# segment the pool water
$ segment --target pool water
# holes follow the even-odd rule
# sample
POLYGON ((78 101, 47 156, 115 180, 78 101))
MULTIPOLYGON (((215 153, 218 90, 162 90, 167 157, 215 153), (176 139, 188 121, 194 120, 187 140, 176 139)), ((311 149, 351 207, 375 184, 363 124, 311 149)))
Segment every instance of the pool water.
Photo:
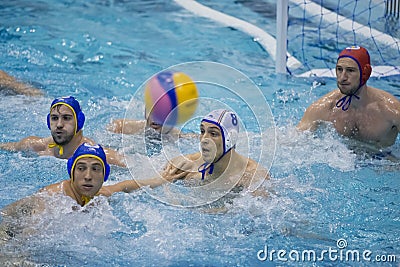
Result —
MULTIPOLYGON (((251 37, 241 32, 193 15, 172 2, 154 0, 148 1, 72 1, 18 1, 0 3, 0 62, 4 71, 43 90, 44 97, 2 96, 0 100, 0 142, 16 141, 29 135, 50 136, 45 120, 51 101, 58 96, 73 95, 79 99, 86 117, 84 134, 104 145, 135 156, 138 164, 148 156, 133 145, 142 141, 140 136, 124 136, 107 132, 106 125, 114 118, 123 118, 128 107, 134 106, 135 114, 128 114, 139 119, 143 117, 141 101, 132 101, 141 85, 154 73, 181 63, 201 61, 216 62, 236 69, 255 83, 264 95, 264 99, 252 97, 257 92, 249 91, 245 97, 248 105, 235 105, 239 114, 250 107, 255 110, 268 101, 276 128, 266 123, 261 132, 251 123, 244 122, 251 138, 248 156, 259 159, 260 146, 252 140, 263 142, 261 148, 274 156, 270 171, 272 179, 263 185, 269 198, 256 197, 246 194, 237 194, 224 205, 229 209, 226 213, 209 213, 206 207, 183 208, 160 202, 145 190, 129 193, 118 193, 109 198, 99 197, 94 205, 73 211, 71 199, 65 198, 49 199, 50 207, 47 213, 23 224, 31 225, 32 235, 18 235, 0 248, 0 263, 39 266, 244 266, 309 265, 322 266, 353 265, 376 265, 375 261, 347 261, 331 260, 326 256, 324 261, 279 261, 277 255, 262 261, 265 249, 293 251, 313 250, 319 253, 327 249, 371 251, 373 260, 376 256, 397 255, 397 262, 387 261, 382 266, 395 266, 400 260, 399 162, 353 149, 355 144, 326 127, 312 134, 297 132, 295 127, 307 106, 336 86, 334 79, 326 78, 317 80, 277 76, 274 72, 274 61, 251 37), (122 144, 128 141, 132 144, 127 150, 122 144), (345 247, 338 240, 348 242, 345 247)), ((39 157, 30 152, 9 152, 0 150, 0 208, 35 192, 46 185, 68 178, 65 161, 51 157, 39 157)), ((223 0, 215 6, 232 15, 236 15, 258 25, 271 33, 275 31, 273 3, 265 2, 267 12, 260 12, 240 2, 223 0)), ((398 76, 369 80, 369 85, 384 89, 400 98, 398 76)), ((128 169, 112 166, 110 183, 133 178, 128 169)), ((183 153, 197 147, 197 139, 189 139, 179 142, 183 153)), ((162 154, 156 154, 149 159, 153 165, 162 166, 165 161, 162 154)), ((400 156, 400 139, 386 151, 400 156)), ((239 141, 238 150, 246 154, 247 143, 239 141)), ((224 103, 236 100, 211 95, 210 101, 217 98, 224 103)), ((268 169, 270 157, 260 157, 261 163, 268 169)), ((188 131, 197 131, 197 122, 187 125, 188 131)), ((174 151, 178 144, 171 142, 164 145, 174 151)), ((149 174, 144 169, 136 175, 144 178, 149 174)), ((210 79, 217 79, 222 75, 210 73, 210 79)), ((203 104, 198 112, 207 112, 207 106, 203 104)))

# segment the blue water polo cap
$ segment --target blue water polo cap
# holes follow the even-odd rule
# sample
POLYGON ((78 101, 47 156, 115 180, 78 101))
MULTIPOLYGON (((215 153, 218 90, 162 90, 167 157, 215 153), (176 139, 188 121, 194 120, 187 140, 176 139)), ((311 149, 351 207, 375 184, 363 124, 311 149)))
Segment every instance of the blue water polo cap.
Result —
POLYGON ((73 174, 74 169, 78 160, 82 158, 89 157, 94 158, 100 161, 103 167, 104 175, 104 180, 105 182, 108 178, 110 171, 110 167, 106 159, 106 155, 103 149, 99 144, 95 145, 91 145, 87 143, 83 143, 76 149, 72 157, 68 159, 67 166, 68 173, 72 181, 74 179, 73 174))
POLYGON ((203 118, 202 121, 207 122, 214 124, 219 127, 222 135, 224 154, 226 154, 230 149, 235 147, 237 141, 239 130, 239 123, 237 115, 233 112, 228 110, 222 109, 218 109, 212 111, 203 118))
MULTIPOLYGON (((76 124, 75 130, 75 134, 84 127, 85 118, 84 114, 81 109, 79 102, 72 96, 67 96, 69 97, 62 97, 54 99, 52 103, 51 102, 50 112, 54 107, 58 105, 64 105, 71 109, 74 115, 75 120, 76 124)), ((50 113, 49 113, 47 117, 47 123, 49 130, 50 128, 50 113)))

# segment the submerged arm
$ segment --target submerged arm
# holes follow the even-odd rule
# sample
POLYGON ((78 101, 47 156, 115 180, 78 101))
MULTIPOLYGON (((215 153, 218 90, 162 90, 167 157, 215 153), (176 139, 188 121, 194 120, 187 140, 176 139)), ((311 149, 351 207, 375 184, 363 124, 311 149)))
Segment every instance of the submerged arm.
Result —
POLYGON ((45 209, 45 202, 40 196, 36 195, 32 195, 19 200, 15 202, 10 204, 2 209, 1 211, 1 215, 5 217, 9 217, 13 219, 17 219, 23 217, 32 216, 32 215, 42 211, 45 209))
POLYGON ((12 151, 31 150, 38 151, 45 150, 46 148, 46 143, 45 139, 38 137, 34 136, 30 136, 25 138, 20 141, 16 142, 2 143, 0 143, 0 149, 2 149, 12 151))
POLYGON ((117 192, 122 192, 129 193, 140 188, 144 186, 149 186, 152 188, 162 185, 165 181, 164 179, 158 178, 152 178, 138 181, 134 180, 127 180, 111 185, 104 186, 100 189, 99 194, 109 196, 117 192))
POLYGON ((144 131, 146 123, 144 120, 140 120, 122 119, 115 119, 107 126, 107 130, 108 130, 115 133, 130 134, 137 134, 144 131))
POLYGON ((104 148, 105 154, 106 152, 107 162, 112 165, 116 165, 122 167, 126 167, 126 164, 124 160, 124 156, 123 156, 116 151, 108 148, 104 148))
POLYGON ((31 96, 39 96, 44 95, 42 91, 36 88, 34 88, 26 84, 22 83, 18 81, 13 77, 9 75, 5 72, 4 71, 0 71, 0 91, 8 91, 12 92, 16 94, 21 94, 31 96))
POLYGON ((127 180, 116 183, 116 184, 104 186, 100 189, 99 194, 109 196, 117 192, 124 192, 129 193, 142 187, 150 186, 152 188, 158 187, 165 183, 174 181, 181 178, 186 174, 181 172, 177 172, 177 169, 172 166, 173 165, 168 165, 161 175, 163 176, 156 176, 151 178, 140 180, 127 180))

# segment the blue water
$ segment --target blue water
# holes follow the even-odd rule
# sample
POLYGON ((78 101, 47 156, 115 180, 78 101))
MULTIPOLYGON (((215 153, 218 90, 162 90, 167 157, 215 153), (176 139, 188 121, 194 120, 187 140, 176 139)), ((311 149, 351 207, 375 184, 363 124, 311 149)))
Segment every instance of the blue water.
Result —
MULTIPOLYGON (((314 134, 299 133, 294 129, 308 105, 335 87, 335 80, 327 78, 316 81, 275 75, 273 60, 252 38, 241 32, 193 15, 172 2, 158 1, 19 1, 0 3, 0 68, 21 80, 45 91, 44 97, 2 96, 0 100, 0 142, 16 141, 28 135, 49 136, 45 118, 53 98, 72 94, 80 100, 87 119, 83 133, 104 145, 134 155, 138 166, 146 157, 143 151, 134 145, 141 143, 140 137, 128 137, 106 131, 105 125, 112 119, 124 117, 128 107, 135 111, 130 117, 142 118, 142 103, 135 99, 142 84, 153 74, 165 68, 186 62, 201 61, 217 62, 236 69, 255 83, 260 89, 265 99, 259 98, 254 90, 245 93, 246 106, 235 98, 224 99, 225 95, 216 95, 212 85, 202 85, 200 89, 203 99, 199 112, 206 112, 208 103, 215 104, 216 100, 233 105, 238 113, 247 117, 249 106, 256 111, 268 101, 277 128, 271 127, 266 108, 266 118, 258 118, 262 124, 261 135, 256 123, 243 121, 250 138, 249 157, 258 158, 260 149, 272 155, 260 158, 262 164, 268 168, 274 155, 271 171, 272 179, 264 185, 270 197, 265 199, 240 194, 227 203, 228 212, 224 214, 209 214, 206 208, 181 208, 160 202, 151 196, 165 190, 161 187, 150 194, 143 190, 127 194, 119 193, 107 199, 100 196, 95 206, 72 212, 70 199, 49 200, 55 207, 29 224, 34 230, 30 236, 16 236, 0 249, 0 261, 3 265, 36 263, 41 266, 239 266, 312 265, 313 262, 277 261, 260 261, 256 254, 267 246, 269 250, 314 250, 318 252, 330 248, 337 249, 337 240, 346 239, 348 249, 373 251, 373 255, 397 255, 397 263, 383 263, 382 266, 395 266, 400 260, 399 163, 353 150, 350 142, 327 127, 314 134)), ((33 152, 0 152, 0 208, 34 192, 46 185, 68 178, 64 160, 48 157, 38 157, 33 152)), ((257 1, 252 4, 223 0, 213 7, 254 23, 275 34, 274 3, 257 1)), ((399 97, 399 76, 369 80, 369 85, 384 89, 399 97)), ((113 166, 109 183, 131 178, 131 173, 126 169, 113 166)), ((373 265, 377 263, 364 261, 360 263, 331 261, 314 262, 316 266, 359 265, 373 265)), ((190 152, 197 147, 197 141, 190 139, 179 142, 182 152, 190 152)), ((165 161, 162 155, 156 155, 149 160, 153 165, 162 166, 165 161)), ((218 79, 228 73, 209 72, 210 80, 218 79)), ((247 142, 240 140, 237 150, 246 154, 247 142)), ((400 156, 400 139, 389 150, 400 156)), ((165 148, 175 152, 177 144, 168 142, 165 148)), ((145 178, 149 172, 140 169, 136 175, 145 178)), ((186 130, 197 131, 195 120, 186 130)))

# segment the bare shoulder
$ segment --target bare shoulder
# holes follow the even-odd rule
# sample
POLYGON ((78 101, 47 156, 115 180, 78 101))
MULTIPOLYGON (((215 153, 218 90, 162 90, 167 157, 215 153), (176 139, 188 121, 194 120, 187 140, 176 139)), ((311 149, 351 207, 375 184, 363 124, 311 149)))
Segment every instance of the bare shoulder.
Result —
POLYGON ((31 136, 28 142, 30 143, 33 150, 38 152, 47 150, 48 149, 48 145, 53 141, 52 137, 42 138, 34 136, 31 136))
POLYGON ((371 87, 368 88, 373 92, 374 100, 374 101, 378 106, 380 110, 380 111, 387 112, 388 115, 392 114, 396 117, 400 118, 400 102, 395 96, 390 93, 383 90, 371 87))
POLYGON ((41 189, 39 192, 46 192, 51 194, 63 192, 63 190, 66 184, 69 180, 63 180, 65 181, 61 181, 61 182, 49 185, 41 189))
POLYGON ((315 130, 318 126, 320 121, 329 121, 329 119, 338 99, 340 98, 340 91, 337 89, 326 94, 311 104, 306 110, 301 120, 297 126, 298 130, 315 130))
POLYGON ((270 176, 268 170, 266 169, 260 164, 252 159, 248 158, 247 163, 246 170, 240 182, 243 186, 247 187, 249 190, 253 191, 265 181, 270 179, 270 176))
POLYGON ((380 89, 374 88, 373 89, 375 90, 376 94, 381 96, 383 98, 384 102, 387 102, 384 104, 387 104, 397 108, 398 109, 400 109, 400 102, 395 96, 388 92, 380 89))
POLYGON ((248 161, 246 169, 247 172, 253 173, 264 174, 266 178, 270 179, 269 178, 269 175, 267 169, 259 163, 254 160, 249 158, 248 161))
POLYGON ((125 158, 124 156, 117 151, 110 148, 105 148, 105 147, 103 148, 107 158, 108 163, 112 165, 116 165, 122 167, 126 167, 125 158))
POLYGON ((332 109, 335 105, 337 101, 340 98, 341 94, 339 90, 337 89, 334 90, 326 94, 311 104, 307 110, 319 111, 323 111, 332 109))

